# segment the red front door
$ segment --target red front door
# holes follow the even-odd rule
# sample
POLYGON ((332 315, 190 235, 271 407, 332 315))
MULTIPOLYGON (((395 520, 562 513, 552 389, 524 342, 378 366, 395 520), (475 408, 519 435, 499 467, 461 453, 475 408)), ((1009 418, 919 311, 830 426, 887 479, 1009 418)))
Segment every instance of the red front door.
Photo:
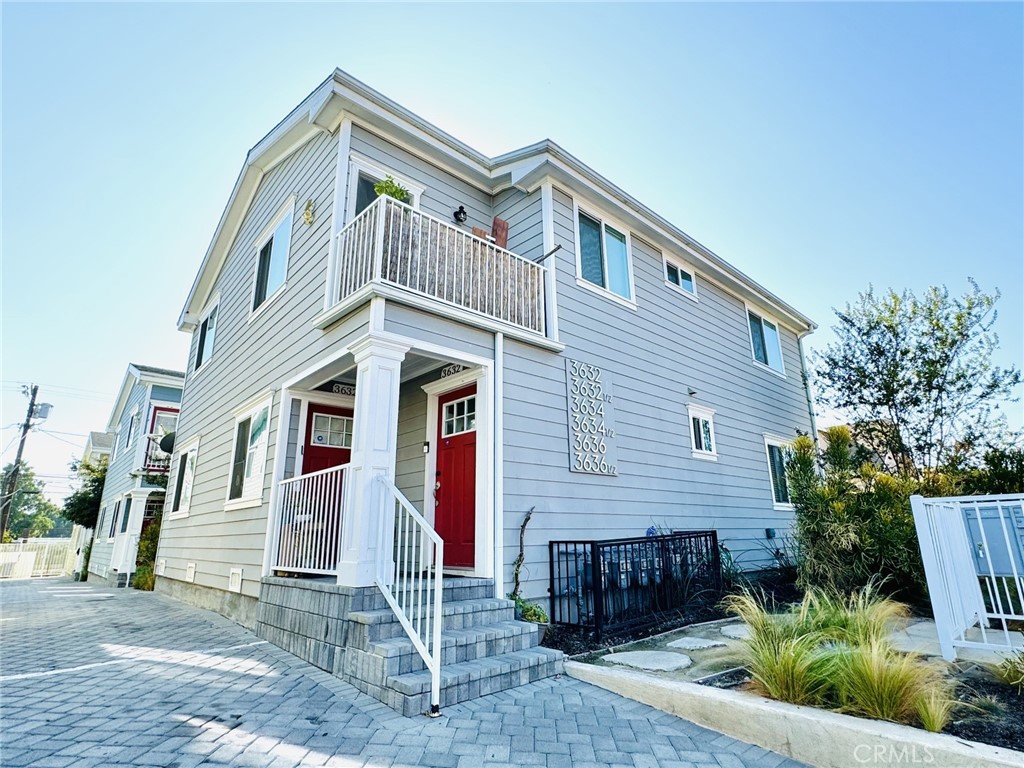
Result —
POLYGON ((332 467, 350 463, 352 439, 352 410, 330 406, 310 403, 308 407, 302 466, 302 474, 307 474, 332 467))
POLYGON ((473 567, 475 563, 476 433, 476 384, 440 396, 438 403, 438 442, 435 490, 435 529, 444 541, 444 565, 451 567, 473 567))

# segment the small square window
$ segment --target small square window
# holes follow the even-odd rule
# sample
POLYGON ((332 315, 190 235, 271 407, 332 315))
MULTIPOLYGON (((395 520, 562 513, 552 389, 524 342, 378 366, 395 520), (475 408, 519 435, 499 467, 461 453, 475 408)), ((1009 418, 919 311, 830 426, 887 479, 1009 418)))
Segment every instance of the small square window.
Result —
POLYGON ((474 431, 476 426, 475 395, 463 399, 445 404, 442 433, 442 437, 447 437, 468 432, 474 431))
POLYGON ((684 292, 692 297, 696 297, 695 281, 692 271, 686 269, 681 266, 666 259, 664 263, 665 269, 666 282, 684 292))

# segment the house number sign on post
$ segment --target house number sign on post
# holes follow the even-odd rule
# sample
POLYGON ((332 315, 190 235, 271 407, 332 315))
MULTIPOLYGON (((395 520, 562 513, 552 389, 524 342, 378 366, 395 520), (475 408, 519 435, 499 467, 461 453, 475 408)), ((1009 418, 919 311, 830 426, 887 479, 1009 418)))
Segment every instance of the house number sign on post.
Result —
POLYGON ((604 475, 617 475, 615 437, 611 385, 601 368, 583 362, 566 359, 566 374, 569 423, 570 471, 604 475))

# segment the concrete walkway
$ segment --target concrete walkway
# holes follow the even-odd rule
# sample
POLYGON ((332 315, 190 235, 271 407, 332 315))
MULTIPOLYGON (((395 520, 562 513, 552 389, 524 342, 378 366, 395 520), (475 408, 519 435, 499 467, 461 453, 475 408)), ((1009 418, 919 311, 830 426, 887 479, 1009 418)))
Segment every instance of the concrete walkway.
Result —
POLYGON ((657 768, 767 768, 800 764, 565 676, 543 681, 444 710, 442 719, 404 718, 339 680, 287 654, 218 615, 180 604, 163 596, 55 580, 0 582, 0 765, 54 767, 162 766, 169 768, 222 765, 291 768, 298 766, 409 766, 471 768, 512 765, 657 768))

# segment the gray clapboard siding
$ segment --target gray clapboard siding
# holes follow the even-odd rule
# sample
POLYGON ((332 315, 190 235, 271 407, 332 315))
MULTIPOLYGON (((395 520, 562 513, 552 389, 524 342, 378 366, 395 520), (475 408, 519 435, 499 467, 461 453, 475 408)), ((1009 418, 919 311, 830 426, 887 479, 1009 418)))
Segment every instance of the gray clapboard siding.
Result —
POLYGON ((244 568, 243 595, 258 596, 262 563, 283 380, 365 331, 369 311, 364 307, 323 332, 311 326, 310 319, 323 309, 330 236, 330 211, 333 205, 337 136, 318 135, 264 176, 233 242, 215 288, 221 296, 215 352, 196 375, 193 371, 198 334, 193 334, 178 437, 180 444, 199 434, 201 438, 189 517, 165 521, 158 557, 166 560, 166 578, 183 579, 187 562, 197 562, 195 584, 225 590, 231 567, 244 568), (244 509, 224 511, 235 426, 233 411, 256 394, 273 391, 262 505, 244 509), (285 289, 253 317, 250 312, 256 259, 255 240, 291 195, 296 197, 285 289), (302 214, 306 199, 313 199, 316 215, 312 227, 303 223, 302 214))
MULTIPOLYGON (((148 386, 136 380, 133 384, 120 415, 120 432, 115 434, 114 459, 109 465, 101 499, 102 518, 98 520, 89 566, 89 571, 100 575, 105 567, 110 567, 114 541, 108 535, 114 511, 115 498, 137 487, 137 479, 128 474, 134 469, 135 459, 139 436, 146 428, 143 423, 147 416, 147 396, 148 386), (128 425, 136 407, 140 414, 138 427, 134 431, 130 446, 125 445, 128 425)), ((121 520, 119 516, 117 531, 120 530, 121 520)), ((122 498, 121 511, 123 515, 124 502, 122 498)))
POLYGON ((384 331, 430 343, 439 343, 455 350, 479 357, 493 359, 494 341, 491 333, 464 325, 458 322, 390 301, 386 304, 384 331))
POLYGON ((643 536, 648 526, 682 529, 713 528, 748 567, 764 561, 775 542, 764 541, 764 527, 776 528, 782 536, 791 523, 791 512, 773 509, 763 434, 790 437, 809 428, 796 335, 782 327, 785 378, 753 363, 744 303, 697 274, 697 303, 665 284, 661 252, 637 237, 631 237, 636 309, 626 307, 577 284, 572 198, 555 188, 555 240, 563 246, 556 258, 561 341, 567 345, 563 355, 555 355, 506 339, 504 366, 504 539, 509 563, 518 547, 518 527, 527 508, 537 508, 527 533, 525 594, 539 598, 547 594, 547 540, 643 536), (616 478, 570 472, 564 356, 599 365, 612 383, 619 473, 616 478), (687 403, 713 408, 718 461, 707 461, 692 456, 687 403))
POLYGON ((461 204, 469 215, 465 225, 467 229, 476 226, 490 231, 494 214, 490 194, 464 181, 451 173, 412 154, 358 124, 352 127, 351 148, 353 154, 364 157, 425 188, 419 204, 422 211, 448 222, 453 222, 452 214, 461 204))
POLYGON ((517 189, 507 189, 494 197, 494 215, 509 221, 509 235, 508 250, 527 258, 535 260, 543 255, 543 224, 541 195, 539 190, 528 195, 517 189))

